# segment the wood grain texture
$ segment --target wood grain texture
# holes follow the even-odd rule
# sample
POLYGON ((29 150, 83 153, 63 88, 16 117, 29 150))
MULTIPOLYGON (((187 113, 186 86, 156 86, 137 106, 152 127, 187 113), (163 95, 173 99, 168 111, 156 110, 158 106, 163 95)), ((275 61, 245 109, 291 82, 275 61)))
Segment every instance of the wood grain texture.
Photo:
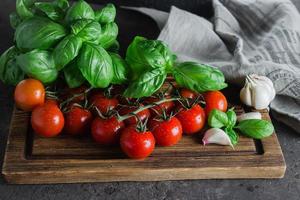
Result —
MULTIPOLYGON (((11 126, 2 172, 8 183, 23 184, 58 183, 91 182, 128 181, 149 181, 172 180, 197 179, 214 179, 261 178, 279 178, 283 177, 286 167, 282 152, 275 133, 271 137, 255 142, 251 139, 242 137, 235 150, 233 150, 228 147, 213 145, 202 146, 199 142, 200 138, 186 137, 176 146, 168 148, 156 148, 152 156, 144 160, 132 160, 124 157, 118 148, 106 148, 96 145, 88 136, 81 138, 69 138, 65 136, 49 139, 42 138, 34 136, 29 126, 30 114, 15 109, 12 117, 11 126)), ((270 120, 269 116, 267 111, 261 111, 264 118, 270 120)), ((236 109, 241 109, 237 105, 236 109)))

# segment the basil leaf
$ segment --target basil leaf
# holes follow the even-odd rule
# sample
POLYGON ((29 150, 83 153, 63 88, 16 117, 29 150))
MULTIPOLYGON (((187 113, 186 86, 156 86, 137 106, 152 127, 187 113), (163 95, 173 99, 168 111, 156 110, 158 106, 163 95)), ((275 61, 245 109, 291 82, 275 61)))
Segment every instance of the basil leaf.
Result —
POLYGON ((134 40, 129 46, 126 53, 126 60, 130 67, 131 71, 131 78, 134 80, 138 78, 141 74, 147 71, 157 68, 161 68, 167 71, 173 66, 174 58, 175 58, 168 48, 163 42, 154 40, 146 40, 145 38, 137 36, 134 40))
POLYGON ((70 88, 75 88, 81 86, 85 81, 85 79, 82 74, 77 65, 77 61, 76 59, 74 60, 64 68, 63 73, 64 71, 64 76, 67 83, 70 88))
POLYGON ((112 45, 116 39, 118 35, 118 28, 117 24, 113 22, 114 23, 109 23, 104 25, 102 28, 102 33, 98 36, 97 43, 101 45, 102 47, 106 49, 112 45))
POLYGON ((95 19, 95 15, 93 10, 91 6, 89 4, 82 0, 79 0, 79 1, 73 4, 68 10, 65 17, 65 21, 69 24, 78 20, 83 19, 90 19, 94 20, 95 19))
POLYGON ((111 58, 107 52, 101 46, 97 46, 92 44, 86 44, 88 43, 84 44, 80 52, 78 59, 78 66, 83 75, 92 86, 96 88, 104 88, 108 86, 110 84, 113 77, 113 73, 112 62, 111 58))
POLYGON ((22 20, 16 12, 12 12, 9 16, 10 20, 10 24, 12 28, 16 29, 18 25, 22 22, 22 20))
POLYGON ((56 21, 63 19, 64 15, 63 10, 56 5, 55 3, 51 2, 36 2, 35 5, 36 8, 42 12, 48 17, 53 20, 56 21))
POLYGON ((229 128, 230 129, 225 128, 225 132, 226 132, 230 139, 232 144, 235 145, 238 143, 239 137, 238 135, 233 129, 229 128))
POLYGON ((114 5, 110 3, 105 6, 105 7, 100 10, 95 12, 95 17, 98 22, 102 24, 105 24, 110 23, 114 21, 116 16, 116 9, 114 5))
POLYGON ((179 86, 187 88, 194 91, 199 92, 211 91, 220 90, 228 86, 225 82, 224 83, 225 79, 223 73, 219 70, 209 66, 208 65, 200 64, 193 62, 183 62, 185 63, 181 63, 173 68, 173 75, 176 81, 176 82, 179 86))
POLYGON ((110 57, 111 56, 113 68, 114 75, 111 82, 113 84, 121 84, 126 82, 127 80, 127 71, 128 67, 125 61, 117 54, 113 53, 109 53, 110 57))
POLYGON ((45 50, 51 47, 55 44, 62 38, 66 35, 66 31, 63 26, 50 20, 46 18, 38 17, 33 17, 33 18, 26 20, 19 25, 16 30, 15 35, 17 46, 18 48, 27 50, 36 49, 40 49, 45 50))
POLYGON ((41 50, 36 49, 27 53, 19 55, 16 59, 18 64, 25 73, 29 76, 39 80, 45 84, 53 82, 57 77, 58 76, 58 72, 55 67, 54 60, 52 55, 49 51, 41 50))
POLYGON ((65 11, 69 8, 69 4, 68 0, 54 0, 54 4, 58 7, 64 11, 65 11))
POLYGON ((32 7, 35 1, 36 0, 16 0, 16 11, 19 16, 23 19, 30 18, 34 16, 34 13, 32 7))
POLYGON ((146 72, 139 77, 138 79, 133 82, 129 84, 128 88, 125 91, 123 95, 127 97, 138 98, 143 97, 150 96, 158 90, 163 84, 166 78, 166 72, 161 69, 157 68, 150 71, 146 72))
POLYGON ((249 120, 244 120, 239 123, 235 128, 239 129, 241 133, 251 138, 257 139, 261 139, 270 136, 274 132, 274 128, 271 122, 270 122, 266 120, 252 119, 247 119, 249 120))
POLYGON ((96 44, 98 37, 99 39, 99 35, 101 35, 101 27, 99 23, 97 22, 96 21, 83 19, 78 21, 72 25, 71 26, 71 32, 79 37, 84 41, 95 42, 96 44))
POLYGON ((82 45, 82 41, 80 38, 73 35, 70 35, 66 37, 54 48, 53 55, 55 63, 57 70, 60 70, 77 56, 82 45))
POLYGON ((237 119, 236 113, 235 113, 233 108, 229 109, 226 113, 226 114, 228 118, 228 125, 227 123, 226 127, 231 128, 233 128, 235 126, 237 119))
POLYGON ((0 58, 0 79, 4 82, 2 83, 8 84, 15 85, 19 82, 24 79, 25 75, 21 68, 17 65, 15 57, 18 55, 18 51, 14 46, 12 47, 11 47, 2 54, 0 58))
POLYGON ((120 49, 120 45, 118 41, 116 40, 115 40, 110 47, 107 48, 107 51, 111 52, 118 53, 119 49, 120 49))
POLYGON ((219 110, 215 109, 214 109, 209 113, 208 120, 208 124, 210 127, 217 128, 221 128, 227 125, 228 123, 228 118, 226 114, 226 113, 223 112, 219 110))

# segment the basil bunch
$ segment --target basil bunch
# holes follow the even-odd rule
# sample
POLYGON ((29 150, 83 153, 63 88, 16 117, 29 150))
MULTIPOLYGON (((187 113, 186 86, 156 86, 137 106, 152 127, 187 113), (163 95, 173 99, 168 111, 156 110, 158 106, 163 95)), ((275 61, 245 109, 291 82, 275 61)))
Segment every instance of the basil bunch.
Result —
POLYGON ((111 54, 107 51, 118 52, 119 45, 117 41, 118 27, 114 21, 116 14, 116 9, 112 3, 99 10, 94 11, 90 5, 82 0, 77 1, 73 5, 69 5, 68 0, 54 0, 50 2, 31 0, 16 0, 16 11, 10 15, 11 26, 15 29, 15 45, 2 54, 0 61, 0 79, 4 82, 10 84, 16 84, 25 77, 25 74, 30 77, 36 78, 46 84, 55 81, 61 71, 62 72, 69 87, 78 87, 86 81, 90 82, 90 86, 103 88, 112 83, 121 84, 127 81, 127 66, 124 60, 117 54, 111 54))
POLYGON ((125 60, 127 61, 130 69, 130 83, 128 88, 124 94, 125 96, 137 98, 151 95, 159 89, 168 75, 173 75, 178 85, 195 91, 200 92, 219 90, 227 87, 224 76, 221 71, 210 66, 191 62, 175 63, 177 57, 170 50, 166 44, 161 41, 155 40, 148 40, 138 35, 128 47, 125 60))
POLYGON ((233 109, 230 109, 225 113, 221 111, 215 109, 210 112, 210 113, 208 117, 208 124, 210 127, 217 128, 221 128, 227 133, 231 140, 232 144, 237 144, 238 140, 238 136, 235 130, 234 129, 240 130, 239 131, 239 132, 248 137, 256 139, 262 139, 269 136, 274 132, 274 128, 271 122, 267 121, 268 120, 252 119, 244 120, 240 122, 236 125, 237 118, 235 113, 233 109))

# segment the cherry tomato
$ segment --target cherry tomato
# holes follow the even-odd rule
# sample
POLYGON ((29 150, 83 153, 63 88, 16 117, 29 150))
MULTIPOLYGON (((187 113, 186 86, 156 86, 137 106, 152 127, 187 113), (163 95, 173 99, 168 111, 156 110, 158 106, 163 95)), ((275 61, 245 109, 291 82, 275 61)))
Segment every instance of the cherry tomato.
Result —
POLYGON ((64 129, 67 134, 74 135, 78 135, 83 134, 89 131, 89 127, 92 119, 92 115, 90 111, 85 109, 78 106, 72 106, 70 110, 70 111, 65 114, 65 124, 64 129))
POLYGON ((119 103, 117 99, 116 98, 112 98, 104 97, 106 96, 102 93, 95 93, 90 99, 90 101, 93 105, 97 107, 99 111, 103 114, 106 114, 109 110, 110 109, 115 109, 118 105, 119 103))
POLYGON ((170 119, 165 120, 161 119, 161 120, 152 119, 149 123, 149 127, 155 138, 156 143, 161 146, 171 146, 177 143, 182 137, 182 126, 179 120, 175 117, 171 117, 170 119))
MULTIPOLYGON (((138 106, 134 106, 122 107, 119 111, 120 115, 125 115, 130 113, 138 109, 139 109, 140 106, 144 106, 141 104, 138 106)), ((145 118, 149 118, 151 114, 150 113, 149 109, 146 109, 138 113, 137 114, 137 115, 141 121, 143 121, 147 119, 145 118)), ((124 121, 125 123, 125 124, 129 125, 133 124, 137 124, 137 122, 138 122, 136 117, 134 116, 129 118, 124 121)))
MULTIPOLYGON (((170 112, 175 105, 173 101, 168 101, 170 102, 165 102, 151 108, 150 111, 152 115, 162 114, 164 110, 168 113, 169 112, 170 112)), ((149 97, 145 99, 145 102, 146 104, 155 103, 159 101, 160 101, 160 99, 155 97, 149 97)))
POLYGON ((220 110, 224 112, 227 110, 227 102, 226 97, 221 93, 223 92, 217 91, 209 91, 211 92, 206 92, 204 95, 205 103, 206 101, 205 111, 207 116, 208 116, 211 110, 216 109, 220 110))
POLYGON ((121 148, 123 151, 128 157, 136 159, 140 159, 148 157, 153 151, 155 146, 155 139, 152 133, 148 131, 144 132, 140 132, 136 130, 136 126, 129 126, 121 131, 121 135, 120 142, 121 148))
POLYGON ((31 111, 36 107, 41 105, 44 104, 45 98, 45 89, 43 85, 39 80, 31 79, 25 79, 18 83, 18 84, 15 89, 14 96, 15 101, 17 107, 25 111, 31 111))
POLYGON ((193 99, 195 99, 197 97, 197 93, 188 89, 184 88, 183 87, 180 91, 180 96, 184 98, 193 99))
POLYGON ((176 116, 181 123, 183 131, 184 134, 190 135, 194 134, 198 132, 204 127, 205 123, 205 113, 201 106, 197 104, 192 107, 193 108, 187 109, 182 109, 176 116))
POLYGON ((114 118, 114 116, 107 119, 103 119, 99 117, 93 120, 91 127, 91 132, 94 139, 97 143, 105 145, 110 145, 117 144, 119 141, 119 131, 124 127, 124 123, 121 121, 120 123, 115 116, 114 118))
POLYGON ((57 105, 56 105, 52 102, 47 103, 46 101, 46 103, 42 105, 37 107, 32 111, 31 120, 31 124, 34 131, 38 134, 45 137, 53 137, 59 134, 62 130, 64 126, 64 118, 63 114, 57 105))

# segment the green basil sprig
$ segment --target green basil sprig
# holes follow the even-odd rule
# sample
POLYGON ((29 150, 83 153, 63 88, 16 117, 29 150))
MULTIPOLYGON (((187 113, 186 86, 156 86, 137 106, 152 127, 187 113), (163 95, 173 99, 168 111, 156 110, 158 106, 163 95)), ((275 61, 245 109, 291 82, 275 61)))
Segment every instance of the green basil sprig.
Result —
POLYGON ((229 109, 226 113, 228 120, 228 122, 226 126, 231 129, 235 126, 237 119, 236 113, 234 112, 234 108, 230 108, 232 109, 229 109))
POLYGON ((34 16, 33 3, 34 5, 35 0, 16 0, 16 11, 19 16, 23 19, 30 18, 34 16))
POLYGON ((85 81, 85 79, 82 74, 78 67, 77 62, 79 62, 75 59, 70 63, 63 69, 64 75, 67 85, 71 88, 75 88, 81 86, 85 81))
POLYGON ((211 127, 216 128, 220 128, 224 127, 228 125, 228 118, 226 114, 226 113, 223 112, 219 110, 215 109, 214 109, 209 113, 208 120, 208 125, 211 127))
POLYGON ((95 12, 95 17, 98 22, 102 24, 105 24, 110 23, 114 21, 116 16, 116 9, 114 5, 110 3, 111 4, 108 4, 103 8, 102 9, 95 12))
POLYGON ((97 43, 97 39, 100 37, 98 36, 103 34, 101 31, 101 25, 97 22, 93 20, 85 19, 81 19, 83 20, 80 20, 71 25, 71 32, 82 39, 83 41, 88 42, 97 43))
POLYGON ((249 137, 257 139, 261 139, 270 136, 274 131, 274 127, 271 122, 270 122, 266 120, 254 119, 250 119, 248 120, 244 120, 239 123, 235 128, 236 128, 243 134, 249 137))
POLYGON ((37 9, 49 18, 55 21, 58 21, 63 19, 64 17, 64 11, 54 2, 37 2, 34 4, 37 9))
POLYGON ((65 17, 65 21, 69 24, 70 24, 78 20, 85 19, 89 19, 94 20, 95 18, 95 14, 91 6, 86 2, 82 0, 79 0, 79 1, 75 3, 68 9, 65 17))
POLYGON ((113 70, 114 74, 111 83, 114 84, 122 84, 126 82, 127 82, 127 71, 128 67, 126 63, 118 54, 114 53, 109 53, 110 56, 112 60, 113 70))
POLYGON ((97 43, 101 45, 102 47, 106 49, 110 47, 115 41, 117 37, 118 33, 118 27, 116 23, 112 22, 111 23, 105 24, 102 28, 102 33, 98 35, 97 43))
POLYGON ((27 53, 19 55, 16 58, 17 63, 26 74, 30 77, 37 79, 46 84, 53 82, 57 77, 58 76, 58 72, 55 66, 54 60, 51 52, 44 50, 40 50, 36 49, 27 53))

